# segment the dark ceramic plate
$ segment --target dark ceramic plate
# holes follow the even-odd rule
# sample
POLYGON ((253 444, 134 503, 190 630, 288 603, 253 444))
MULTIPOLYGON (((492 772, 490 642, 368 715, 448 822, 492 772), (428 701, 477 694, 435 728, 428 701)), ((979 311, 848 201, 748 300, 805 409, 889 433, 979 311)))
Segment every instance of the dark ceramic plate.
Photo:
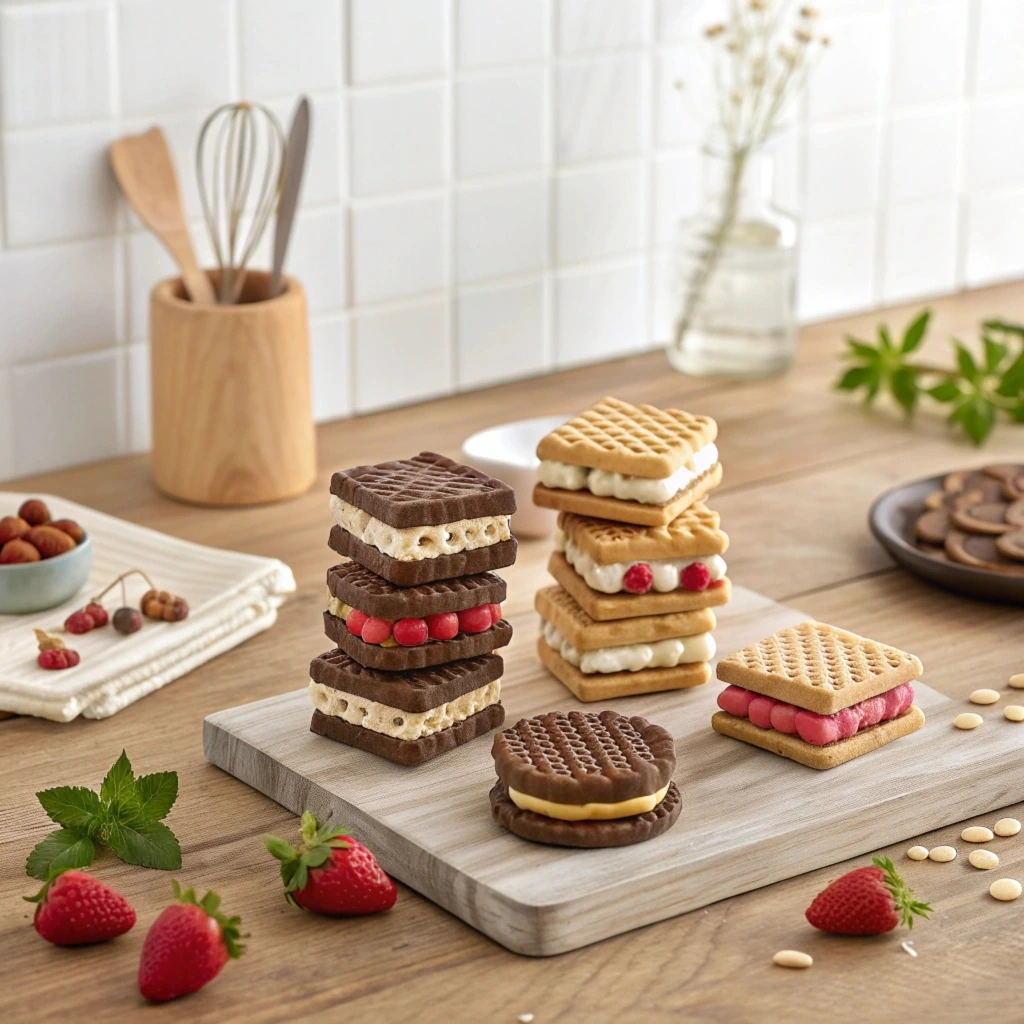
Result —
POLYGON ((934 584, 955 592, 985 599, 1024 605, 1024 575, 1016 576, 962 565, 929 555, 914 545, 914 524, 922 511, 925 495, 942 488, 942 475, 907 484, 884 493, 874 503, 869 514, 869 522, 872 533, 898 564, 934 584))

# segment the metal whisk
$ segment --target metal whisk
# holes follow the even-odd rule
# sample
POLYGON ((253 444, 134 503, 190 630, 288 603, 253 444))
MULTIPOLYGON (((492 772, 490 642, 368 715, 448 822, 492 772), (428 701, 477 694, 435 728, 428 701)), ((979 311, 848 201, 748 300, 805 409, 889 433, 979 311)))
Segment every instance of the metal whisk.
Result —
POLYGON ((285 137, 277 118, 266 106, 246 102, 224 104, 208 116, 199 133, 196 152, 196 169, 202 209, 220 272, 218 300, 222 305, 238 302, 245 280, 247 267, 278 204, 285 177, 285 137))

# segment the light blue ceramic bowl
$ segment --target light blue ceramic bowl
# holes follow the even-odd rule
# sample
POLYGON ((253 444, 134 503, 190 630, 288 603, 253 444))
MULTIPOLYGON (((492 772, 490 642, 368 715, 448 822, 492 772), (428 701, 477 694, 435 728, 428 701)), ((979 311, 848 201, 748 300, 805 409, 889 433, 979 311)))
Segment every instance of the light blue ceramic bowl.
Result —
POLYGON ((64 554, 37 562, 6 565, 0 565, 0 614, 25 614, 46 610, 60 605, 75 595, 86 583, 91 568, 93 555, 91 539, 87 534, 79 545, 64 554))

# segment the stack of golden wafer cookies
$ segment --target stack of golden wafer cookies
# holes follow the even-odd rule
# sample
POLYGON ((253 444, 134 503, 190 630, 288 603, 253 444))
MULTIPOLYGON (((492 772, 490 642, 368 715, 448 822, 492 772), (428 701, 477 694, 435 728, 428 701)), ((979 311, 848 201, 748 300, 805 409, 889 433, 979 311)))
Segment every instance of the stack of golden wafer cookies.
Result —
POLYGON ((1006 574, 1024 576, 1024 464, 998 464, 977 470, 953 472, 944 478, 942 490, 928 495, 915 525, 915 537, 918 547, 933 556, 961 564, 1006 574))
POLYGON ((718 426, 708 417, 605 398, 543 438, 536 449, 540 464, 534 502, 559 511, 554 550, 547 568, 558 584, 538 590, 535 604, 542 621, 537 653, 545 666, 579 699, 587 702, 694 686, 708 681, 715 648, 712 632, 717 622, 713 608, 727 603, 731 590, 723 557, 729 543, 716 514, 702 502, 723 477, 715 442, 718 426))

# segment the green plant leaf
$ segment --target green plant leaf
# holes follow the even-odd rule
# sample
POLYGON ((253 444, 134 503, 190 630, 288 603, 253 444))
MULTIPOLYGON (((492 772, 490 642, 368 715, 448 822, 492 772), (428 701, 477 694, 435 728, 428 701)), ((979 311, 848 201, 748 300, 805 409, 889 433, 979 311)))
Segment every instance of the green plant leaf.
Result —
POLYGON ((894 347, 891 335, 887 324, 879 324, 878 329, 878 335, 880 343, 880 348, 886 351, 893 351, 894 347))
POLYGON ((330 859, 332 853, 331 848, 326 845, 321 845, 305 851, 302 855, 302 860, 307 868, 311 868, 320 867, 330 859))
POLYGON ((135 785, 138 801, 138 811, 141 820, 147 822, 158 821, 166 816, 175 802, 178 792, 178 777, 176 772, 168 771, 149 774, 138 778, 135 785))
POLYGON ((131 764, 123 749, 121 754, 109 770, 101 785, 100 796, 103 802, 113 807, 128 805, 136 799, 136 787, 134 775, 131 764))
POLYGON ((1008 353, 1007 346, 985 335, 983 338, 983 343, 985 359, 985 372, 990 375, 995 373, 1005 357, 1008 353))
POLYGON ((1019 324, 998 319, 994 319, 983 322, 982 327, 984 331, 994 331, 1019 337, 1024 339, 1024 325, 1019 324))
POLYGON ((848 368, 837 383, 835 387, 839 390, 855 390, 867 383, 870 377, 870 372, 869 368, 861 366, 848 368))
POLYGON ((918 400, 918 386, 914 369, 908 366, 902 366, 891 375, 890 386, 893 396, 909 417, 913 414, 918 400))
POLYGON ((858 340, 848 335, 845 340, 852 353, 848 353, 846 358, 851 358, 851 354, 855 355, 866 361, 873 362, 877 361, 880 357, 880 353, 879 349, 871 345, 858 340))
POLYGON ((86 787, 61 786, 38 792, 36 795, 48 816, 56 823, 71 829, 93 836, 97 834, 102 821, 103 806, 98 795, 86 787))
POLYGON ((1024 393, 1024 351, 1019 355, 1003 373, 996 393, 1005 397, 1015 397, 1024 393))
POLYGON ((881 387, 883 375, 883 371, 881 365, 876 365, 869 368, 869 374, 867 382, 868 387, 865 397, 865 403, 870 406, 874 401, 881 387))
POLYGON ((976 383, 980 375, 980 371, 970 351, 958 340, 954 339, 953 343, 956 354, 957 361, 963 376, 966 380, 972 383, 976 383))
POLYGON ((995 406, 981 395, 975 394, 965 398, 956 407, 950 417, 950 421, 960 426, 969 439, 977 445, 981 445, 987 438, 995 425, 995 406))
POLYGON ((73 868, 85 868, 93 862, 95 855, 95 847, 92 839, 87 836, 70 829, 60 829, 51 833, 32 850, 26 861, 26 871, 29 876, 47 882, 54 873, 73 868))
POLYGON ((962 397, 962 392, 955 380, 950 379, 942 382, 926 391, 931 397, 940 402, 946 403, 954 401, 962 397))
POLYGON ((931 315, 930 309, 925 309, 909 324, 904 333, 900 350, 904 354, 908 354, 916 350, 923 341, 931 315))
POLYGON ((159 821, 135 824, 128 824, 119 821, 112 824, 107 839, 107 845, 119 858, 127 863, 163 870, 174 870, 181 867, 181 851, 177 839, 168 827, 159 821))
POLYGON ((1024 423, 1024 400, 1021 400, 1010 412, 1011 419, 1016 423, 1024 423))

